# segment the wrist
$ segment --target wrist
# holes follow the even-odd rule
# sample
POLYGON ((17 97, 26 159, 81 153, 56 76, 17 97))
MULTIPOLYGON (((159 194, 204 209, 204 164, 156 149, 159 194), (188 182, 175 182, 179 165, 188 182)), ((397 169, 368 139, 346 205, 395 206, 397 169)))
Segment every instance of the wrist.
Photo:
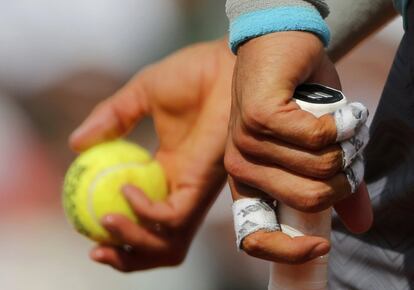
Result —
POLYGON ((252 47, 259 47, 262 49, 269 49, 274 50, 272 45, 280 45, 288 43, 293 44, 293 49, 297 48, 302 49, 305 47, 309 46, 321 49, 323 48, 323 44, 320 40, 319 37, 312 33, 305 31, 282 31, 280 32, 274 32, 263 35, 253 38, 246 42, 241 46, 252 47), (304 47, 297 47, 300 45, 304 45, 304 47))
POLYGON ((285 95, 289 98, 297 85, 307 80, 312 73, 321 63, 325 55, 323 45, 319 39, 311 33, 292 31, 287 32, 278 32, 265 35, 251 40, 247 42, 239 48, 237 59, 237 65, 239 74, 236 77, 241 79, 238 83, 255 96, 274 96, 276 91, 279 96, 285 95))
POLYGON ((252 59, 257 63, 267 63, 271 64, 275 58, 279 62, 281 60, 280 56, 284 56, 282 59, 289 60, 302 56, 302 58, 319 58, 320 54, 324 52, 323 44, 317 36, 309 32, 295 31, 287 31, 285 32, 276 32, 268 34, 249 40, 239 47, 238 55, 238 59, 242 60, 243 59, 248 60, 252 59), (308 54, 314 54, 311 56, 308 54), (292 55, 295 57, 290 57, 292 55))

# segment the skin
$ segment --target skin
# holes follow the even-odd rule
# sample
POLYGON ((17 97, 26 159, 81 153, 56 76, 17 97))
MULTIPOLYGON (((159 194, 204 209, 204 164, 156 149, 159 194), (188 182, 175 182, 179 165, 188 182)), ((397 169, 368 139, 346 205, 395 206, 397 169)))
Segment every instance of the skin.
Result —
POLYGON ((139 189, 129 186, 124 187, 124 194, 142 223, 138 225, 119 215, 108 215, 102 220, 102 224, 114 237, 130 247, 126 248, 119 248, 101 244, 91 252, 91 258, 98 262, 109 265, 121 271, 127 272, 157 267, 178 265, 184 260, 189 247, 198 227, 226 181, 226 174, 223 161, 230 107, 231 78, 235 59, 227 47, 227 39, 217 41, 199 44, 180 50, 163 60, 144 69, 114 95, 98 105, 84 122, 70 137, 70 145, 73 150, 82 151, 102 141, 125 135, 145 116, 151 116, 154 121, 157 134, 159 138, 159 147, 155 156, 165 169, 169 184, 169 196, 166 202, 152 203, 139 189))
MULTIPOLYGON (((349 186, 340 172, 338 145, 333 143, 336 136, 334 122, 327 116, 319 120, 297 108, 290 100, 294 87, 301 82, 312 79, 336 87, 340 84, 335 71, 325 54, 318 39, 311 34, 292 32, 266 36, 248 42, 240 48, 237 61, 228 48, 226 39, 196 45, 183 49, 161 61, 144 69, 117 93, 97 106, 86 120, 70 137, 70 145, 73 150, 82 151, 100 142, 125 135, 145 116, 153 117, 160 144, 156 156, 164 168, 169 181, 170 193, 167 202, 151 203, 139 189, 129 186, 124 187, 125 196, 142 223, 138 226, 120 215, 107 215, 102 221, 103 226, 118 240, 129 246, 123 248, 101 245, 91 251, 91 259, 125 272, 180 264, 184 259, 198 227, 223 186, 226 178, 225 165, 230 175, 229 180, 235 200, 244 196, 260 196, 277 198, 296 208, 308 211, 314 211, 325 208, 349 195, 349 186), (280 182, 270 182, 266 175, 280 182), (263 159, 271 161, 264 164, 263 159)), ((289 263, 300 263, 329 252, 329 242, 321 238, 307 236, 293 239, 279 232, 271 233, 257 232, 244 239, 243 248, 250 255, 274 261, 289 263)), ((369 228, 372 219, 366 190, 363 186, 359 193, 337 204, 336 208, 347 226, 354 232, 362 232, 369 228)))
MULTIPOLYGON (((351 195, 351 188, 341 168, 342 160, 341 148, 336 142, 337 133, 334 119, 330 114, 317 118, 307 112, 301 110, 292 100, 293 92, 298 85, 305 82, 314 82, 340 89, 340 82, 334 66, 325 53, 322 43, 316 36, 310 33, 293 31, 272 33, 249 41, 239 48, 233 79, 231 116, 229 124, 229 137, 227 141, 225 157, 225 166, 228 173, 233 200, 245 197, 264 197, 268 195, 296 209, 307 212, 317 212, 333 205, 349 230, 356 233, 365 232, 372 224, 372 212, 366 187, 363 183, 358 191, 351 195)), ((269 233, 257 232, 245 238, 242 246, 249 255, 278 262, 300 263, 329 251, 329 242, 323 239, 304 242, 302 238, 291 238, 280 232, 269 233), (309 255, 304 254, 303 249, 313 247, 309 255)))

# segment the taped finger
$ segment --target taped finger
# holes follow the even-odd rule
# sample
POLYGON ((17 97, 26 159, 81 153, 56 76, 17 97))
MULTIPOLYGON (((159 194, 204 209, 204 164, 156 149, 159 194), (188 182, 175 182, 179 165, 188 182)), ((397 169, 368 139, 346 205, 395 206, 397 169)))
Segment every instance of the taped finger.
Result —
POLYGON ((338 142, 346 140, 350 138, 355 135, 355 131, 361 127, 367 120, 369 114, 367 109, 362 103, 354 102, 350 103, 334 112, 334 117, 337 130, 337 137, 336 139, 338 142))
POLYGON ((342 168, 344 169, 350 166, 350 165, 356 157, 357 155, 361 153, 368 143, 369 139, 369 130, 366 125, 362 125, 356 132, 356 134, 351 138, 340 143, 342 150, 343 161, 342 168))
POLYGON ((239 250, 242 249, 242 243, 244 238, 249 235, 260 230, 267 232, 280 231, 280 226, 276 218, 275 207, 276 201, 272 203, 259 198, 242 198, 234 202, 232 208, 233 212, 234 224, 236 235, 236 243, 239 250))
POLYGON ((349 183, 351 187, 351 192, 354 193, 358 190, 359 186, 363 181, 364 175, 364 162, 362 157, 359 153, 351 165, 344 170, 346 176, 349 183))

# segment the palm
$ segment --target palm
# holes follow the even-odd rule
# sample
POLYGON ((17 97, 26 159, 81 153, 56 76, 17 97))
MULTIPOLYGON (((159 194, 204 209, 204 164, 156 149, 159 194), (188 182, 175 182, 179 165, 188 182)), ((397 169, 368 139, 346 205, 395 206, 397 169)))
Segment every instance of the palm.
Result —
MULTIPOLYGON (((230 94, 231 78, 234 61, 229 52, 218 48, 223 43, 213 43, 204 45, 198 45, 184 50, 146 70, 141 76, 143 81, 143 87, 149 92, 148 96, 149 106, 160 142, 157 158, 162 164, 165 169, 170 182, 171 192, 180 192, 180 194, 171 194, 170 202, 178 206, 193 205, 196 199, 210 197, 221 187, 225 179, 225 171, 223 165, 223 156, 227 133, 227 127, 230 110, 230 94)), ((198 208, 192 208, 191 213, 197 212, 198 208)), ((213 201, 209 199, 202 203, 213 201)))
POLYGON ((232 72, 235 59, 226 46, 226 41, 222 40, 194 46, 187 48, 144 70, 112 97, 106 100, 98 106, 71 137, 71 146, 76 150, 81 151, 97 143, 124 135, 145 115, 152 115, 160 144, 155 157, 162 163, 168 178, 170 188, 169 199, 165 202, 151 202, 139 189, 133 188, 124 191, 133 209, 140 219, 141 225, 135 224, 120 215, 107 215, 103 222, 106 229, 120 241, 133 247, 133 252, 127 252, 117 247, 101 246, 92 252, 93 259, 123 271, 141 270, 159 266, 174 265, 181 262, 198 227, 225 180, 226 175, 223 164, 224 149, 227 135, 227 126, 230 113, 230 98, 232 72))

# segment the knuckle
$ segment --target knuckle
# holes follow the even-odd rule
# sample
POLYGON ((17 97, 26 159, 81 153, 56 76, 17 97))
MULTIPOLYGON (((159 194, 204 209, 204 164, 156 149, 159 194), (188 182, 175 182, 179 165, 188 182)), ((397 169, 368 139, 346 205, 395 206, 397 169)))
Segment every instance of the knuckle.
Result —
POLYGON ((259 239, 253 234, 254 235, 250 235, 244 238, 242 243, 242 247, 245 252, 250 255, 257 255, 261 250, 261 244, 259 239))
POLYGON ((116 131, 119 132, 125 132, 130 129, 130 125, 134 122, 134 117, 126 110, 119 107, 116 103, 114 97, 111 98, 107 100, 107 101, 109 105, 108 108, 110 111, 110 113, 116 121, 116 131))
POLYGON ((309 136, 309 140, 308 141, 310 146, 314 149, 320 149, 325 145, 326 141, 326 136, 321 126, 318 126, 312 130, 309 136))
POLYGON ((255 144, 255 143, 251 136, 244 132, 243 133, 241 129, 239 129, 234 133, 233 134, 233 140, 234 144, 241 152, 245 152, 252 153, 256 151, 255 144))
POLYGON ((310 129, 310 133, 308 137, 308 141, 309 145, 312 149, 319 150, 326 146, 327 145, 332 141, 335 137, 329 128, 330 128, 328 124, 320 121, 315 124, 315 125, 311 131, 310 129))
POLYGON ((314 182, 317 183, 309 186, 307 190, 306 188, 302 197, 301 197, 298 205, 298 209, 302 211, 311 213, 318 212, 327 208, 330 206, 329 202, 331 194, 332 193, 329 187, 322 186, 320 182, 314 182))
POLYGON ((244 167, 243 163, 240 158, 235 155, 237 154, 226 154, 224 160, 224 164, 225 168, 229 175, 235 178, 241 178, 243 175, 244 167))
POLYGON ((329 178, 333 176, 341 169, 342 165, 342 159, 341 152, 337 151, 332 151, 324 154, 320 157, 315 160, 315 173, 316 177, 320 178, 325 179, 329 178))
POLYGON ((180 232, 184 231, 188 228, 190 221, 190 219, 186 216, 183 214, 177 214, 170 218, 170 219, 168 223, 168 227, 174 232, 180 232))
POLYGON ((261 128, 263 119, 262 117, 263 113, 255 106, 249 106, 243 109, 241 113, 241 118, 243 122, 244 125, 248 128, 254 130, 261 128))
POLYGON ((171 256, 168 265, 171 266, 178 266, 180 265, 185 261, 186 257, 186 252, 181 251, 177 251, 174 255, 171 256))
POLYGON ((240 125, 238 125, 232 130, 231 135, 232 139, 234 143, 237 147, 242 147, 245 141, 245 134, 242 129, 240 125))
POLYGON ((177 266, 182 264, 185 260, 186 255, 180 255, 176 257, 173 261, 173 266, 177 266))

